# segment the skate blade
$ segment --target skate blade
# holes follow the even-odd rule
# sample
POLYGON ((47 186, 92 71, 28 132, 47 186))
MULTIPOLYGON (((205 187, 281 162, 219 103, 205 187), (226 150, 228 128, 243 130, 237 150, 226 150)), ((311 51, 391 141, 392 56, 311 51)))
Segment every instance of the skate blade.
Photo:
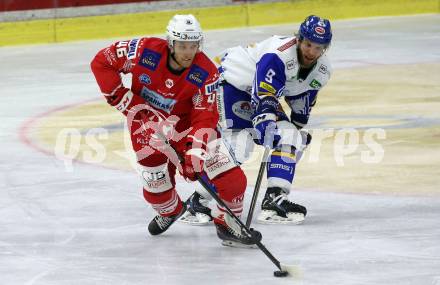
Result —
POLYGON ((196 213, 195 217, 194 215, 193 215, 189 212, 187 212, 178 220, 179 222, 187 224, 194 226, 205 226, 211 223, 211 217, 205 214, 201 213, 196 213))
POLYGON ((251 244, 249 245, 233 241, 227 240, 223 240, 222 243, 223 246, 225 246, 237 248, 241 248, 254 249, 258 248, 256 244, 251 244))
POLYGON ((286 225, 290 224, 294 225, 298 225, 303 223, 305 219, 305 216, 301 213, 290 213, 287 218, 281 217, 277 215, 275 211, 267 211, 267 210, 261 212, 257 219, 257 222, 261 224, 281 224, 286 225))

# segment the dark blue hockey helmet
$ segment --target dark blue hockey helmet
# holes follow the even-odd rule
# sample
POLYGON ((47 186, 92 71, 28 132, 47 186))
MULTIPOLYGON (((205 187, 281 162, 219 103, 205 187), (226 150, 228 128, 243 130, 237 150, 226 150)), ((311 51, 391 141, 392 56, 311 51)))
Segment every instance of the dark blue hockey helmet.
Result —
POLYGON ((331 43, 332 36, 331 25, 329 19, 324 19, 314 15, 309 15, 300 26, 299 33, 300 40, 303 40, 305 38, 315 43, 327 45, 331 43))

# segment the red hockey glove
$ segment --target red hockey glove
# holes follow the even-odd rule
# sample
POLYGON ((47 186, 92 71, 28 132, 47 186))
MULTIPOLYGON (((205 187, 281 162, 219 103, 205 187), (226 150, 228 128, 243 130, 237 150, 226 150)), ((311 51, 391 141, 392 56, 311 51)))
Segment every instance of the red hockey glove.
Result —
POLYGON ((183 168, 183 176, 193 181, 197 180, 196 174, 200 174, 203 170, 203 167, 204 161, 206 157, 206 151, 202 149, 198 148, 192 148, 190 147, 186 152, 184 157, 183 168))

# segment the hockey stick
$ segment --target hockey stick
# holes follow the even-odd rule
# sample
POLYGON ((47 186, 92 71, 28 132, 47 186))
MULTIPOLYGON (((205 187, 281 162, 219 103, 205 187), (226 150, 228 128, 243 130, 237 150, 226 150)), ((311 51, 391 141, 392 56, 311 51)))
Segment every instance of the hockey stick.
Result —
POLYGON ((249 227, 252 221, 252 219, 256 203, 258 196, 259 191, 264 173, 266 168, 267 162, 270 152, 271 149, 269 147, 265 147, 265 148, 262 160, 260 166, 258 174, 254 188, 253 194, 249 209, 248 216, 247 214, 246 226, 249 227))
MULTIPOLYGON (((225 210, 239 226, 242 233, 253 240, 257 246, 274 264, 279 270, 274 272, 274 277, 286 277, 288 274, 295 275, 297 271, 295 267, 290 265, 281 264, 279 260, 261 243, 262 236, 252 233, 255 232, 245 225, 232 211, 218 195, 217 192, 211 184, 206 177, 202 176, 200 173, 196 173, 196 177, 198 181, 202 186, 220 206, 224 208, 225 210)), ((180 161, 183 162, 183 157, 173 148, 169 142, 165 138, 165 141, 176 153, 180 161)), ((188 202, 191 198, 192 194, 187 200, 188 202)))
POLYGON ((257 246, 274 264, 279 270, 274 272, 275 277, 286 277, 289 273, 292 275, 296 274, 296 270, 294 266, 282 264, 280 262, 261 242, 261 239, 254 235, 252 230, 241 221, 232 211, 217 194, 216 190, 212 188, 214 187, 207 181, 207 179, 196 173, 197 180, 219 205, 224 208, 233 219, 240 227, 241 231, 245 233, 249 238, 253 239, 257 246))

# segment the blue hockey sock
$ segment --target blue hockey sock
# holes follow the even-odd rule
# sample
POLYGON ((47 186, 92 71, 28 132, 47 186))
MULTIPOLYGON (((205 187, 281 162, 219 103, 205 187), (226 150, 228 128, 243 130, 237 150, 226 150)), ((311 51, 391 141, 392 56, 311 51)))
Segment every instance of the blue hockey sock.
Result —
POLYGON ((295 172, 295 168, 296 164, 295 155, 289 152, 285 152, 276 150, 271 154, 267 167, 268 187, 279 187, 285 189, 290 189, 294 176, 295 172))

